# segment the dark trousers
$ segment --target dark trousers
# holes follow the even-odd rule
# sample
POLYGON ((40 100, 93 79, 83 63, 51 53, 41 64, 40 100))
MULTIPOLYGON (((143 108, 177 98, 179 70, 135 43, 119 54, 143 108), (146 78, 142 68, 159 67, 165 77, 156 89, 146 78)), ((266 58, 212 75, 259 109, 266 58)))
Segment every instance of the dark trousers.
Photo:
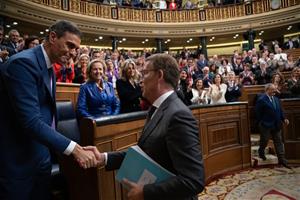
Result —
POLYGON ((272 139, 274 143, 275 149, 278 159, 279 163, 286 163, 285 155, 284 146, 282 139, 281 133, 281 129, 268 128, 263 126, 260 123, 259 127, 260 133, 260 145, 259 150, 258 150, 260 155, 264 155, 264 151, 267 145, 270 138, 272 137, 272 139))
POLYGON ((50 200, 51 196, 50 189, 51 177, 50 173, 43 173, 32 176, 21 178, 20 179, 2 178, 0 176, 0 199, 3 200, 50 200))

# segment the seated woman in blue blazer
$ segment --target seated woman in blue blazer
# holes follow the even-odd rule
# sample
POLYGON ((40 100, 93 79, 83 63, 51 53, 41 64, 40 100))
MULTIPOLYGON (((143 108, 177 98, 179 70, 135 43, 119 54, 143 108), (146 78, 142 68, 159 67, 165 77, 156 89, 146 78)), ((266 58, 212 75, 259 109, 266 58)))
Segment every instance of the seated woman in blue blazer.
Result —
POLYGON ((116 97, 114 89, 112 84, 106 81, 105 72, 106 66, 103 60, 96 59, 91 61, 88 65, 86 75, 87 73, 87 82, 81 85, 77 103, 77 114, 78 118, 97 118, 103 116, 111 115, 115 115, 119 113, 120 109, 120 104, 118 98, 116 97))

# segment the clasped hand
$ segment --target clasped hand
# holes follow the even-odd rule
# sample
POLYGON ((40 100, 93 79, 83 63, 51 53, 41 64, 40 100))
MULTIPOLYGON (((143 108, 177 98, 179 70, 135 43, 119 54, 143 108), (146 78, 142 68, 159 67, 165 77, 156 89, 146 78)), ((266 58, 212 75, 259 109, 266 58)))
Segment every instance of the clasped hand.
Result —
POLYGON ((81 167, 85 169, 99 166, 104 165, 105 161, 104 154, 101 154, 95 146, 91 146, 81 147, 80 145, 76 144, 75 148, 72 153, 75 159, 81 167))

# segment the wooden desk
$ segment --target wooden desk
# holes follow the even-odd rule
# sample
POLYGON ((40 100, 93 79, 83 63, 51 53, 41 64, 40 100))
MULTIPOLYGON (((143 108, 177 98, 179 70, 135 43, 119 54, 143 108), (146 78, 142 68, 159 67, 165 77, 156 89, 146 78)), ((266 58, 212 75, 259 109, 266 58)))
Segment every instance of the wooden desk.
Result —
MULTIPOLYGON (((244 169, 250 167, 250 141, 248 121, 247 103, 233 103, 231 104, 200 106, 195 106, 191 108, 193 113, 199 124, 199 135, 204 161, 206 181, 214 176, 228 171, 244 169)), ((84 119, 80 124, 82 145, 95 145, 102 152, 125 150, 130 146, 136 143, 142 131, 145 122, 146 112, 131 113, 108 117, 100 118, 94 121, 90 119, 84 119)), ((109 200, 115 200, 126 199, 120 185, 115 179, 116 172, 112 171, 108 172, 103 168, 84 170, 80 169, 72 159, 64 161, 62 168, 67 178, 71 192, 70 199, 109 200)))

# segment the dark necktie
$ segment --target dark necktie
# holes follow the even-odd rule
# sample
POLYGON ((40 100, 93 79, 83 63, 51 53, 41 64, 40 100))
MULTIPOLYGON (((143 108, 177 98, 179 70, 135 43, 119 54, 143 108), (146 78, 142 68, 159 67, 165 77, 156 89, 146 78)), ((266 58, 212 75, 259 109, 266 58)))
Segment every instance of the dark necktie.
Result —
POLYGON ((147 121, 147 122, 150 121, 152 116, 157 108, 156 107, 152 105, 149 110, 148 112, 147 121))
MULTIPOLYGON (((48 72, 50 83, 50 89, 51 95, 54 99, 55 98, 54 95, 53 86, 53 82, 54 76, 53 67, 49 67, 51 68, 48 68, 48 72)), ((53 113, 51 126, 54 130, 55 128, 55 116, 53 113)))
POLYGON ((274 108, 276 109, 276 103, 274 97, 272 95, 271 100, 272 103, 274 108))

